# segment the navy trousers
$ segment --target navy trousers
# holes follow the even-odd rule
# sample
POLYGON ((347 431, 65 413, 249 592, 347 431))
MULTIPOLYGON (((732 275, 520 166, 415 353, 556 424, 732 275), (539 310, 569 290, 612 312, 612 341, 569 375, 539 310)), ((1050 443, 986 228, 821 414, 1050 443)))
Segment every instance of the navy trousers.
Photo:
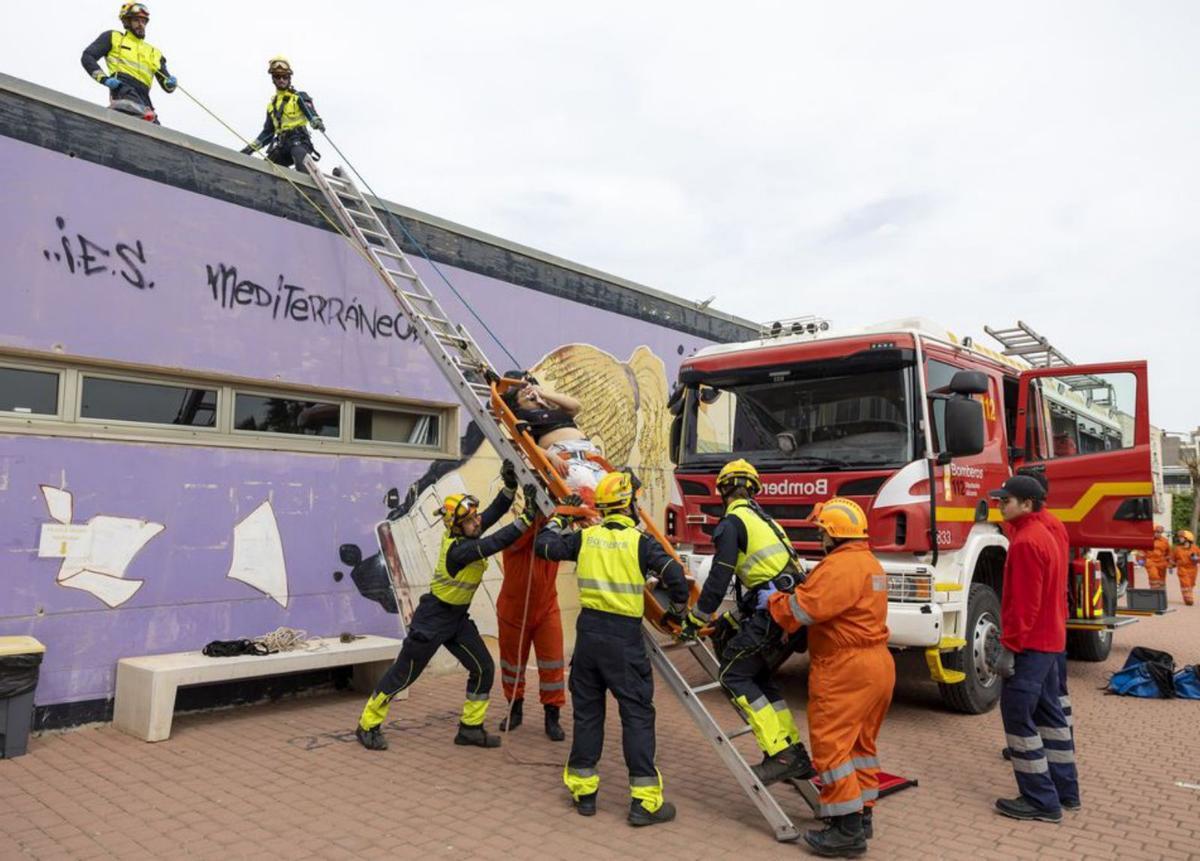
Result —
POLYGON ((1077 802, 1079 798, 1072 729, 1062 708, 1063 690, 1059 667, 1062 654, 1026 650, 1015 656, 1015 674, 1003 683, 1000 702, 1002 719, 1018 789, 1027 800, 1047 812, 1059 812, 1063 802, 1077 802))

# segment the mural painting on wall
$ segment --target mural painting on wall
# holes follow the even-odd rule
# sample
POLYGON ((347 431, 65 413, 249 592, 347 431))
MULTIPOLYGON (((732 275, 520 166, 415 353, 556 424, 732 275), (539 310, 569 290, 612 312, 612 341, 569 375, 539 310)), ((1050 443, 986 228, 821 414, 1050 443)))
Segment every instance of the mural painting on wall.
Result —
MULTIPOLYGON (((669 387, 663 362, 647 346, 638 347, 625 362, 593 345, 573 344, 560 347, 528 369, 547 391, 568 395, 583 404, 575 423, 613 466, 634 468, 644 484, 638 502, 656 518, 661 519, 670 496, 672 474, 668 454, 670 416, 667 409, 669 387)), ((436 513, 444 496, 454 493, 472 493, 486 504, 499 491, 498 456, 472 422, 462 440, 462 460, 437 462, 408 490, 407 497, 379 527, 383 553, 363 559, 351 574, 361 594, 409 622, 417 599, 428 588, 437 560, 443 528, 436 513)), ((496 635, 495 603, 502 575, 498 564, 488 569, 481 591, 487 598, 472 610, 472 615, 483 634, 496 635)))
MULTIPOLYGON (((59 585, 87 592, 113 609, 131 599, 146 581, 126 578, 126 569, 144 546, 165 529, 166 525, 137 518, 97 515, 82 524, 73 523, 73 494, 69 491, 46 485, 39 485, 52 522, 42 524, 37 555, 41 558, 62 558, 56 580, 59 585)), ((226 577, 243 582, 273 599, 283 608, 287 608, 289 593, 282 544, 275 516, 269 501, 265 501, 234 527, 233 555, 226 577)))

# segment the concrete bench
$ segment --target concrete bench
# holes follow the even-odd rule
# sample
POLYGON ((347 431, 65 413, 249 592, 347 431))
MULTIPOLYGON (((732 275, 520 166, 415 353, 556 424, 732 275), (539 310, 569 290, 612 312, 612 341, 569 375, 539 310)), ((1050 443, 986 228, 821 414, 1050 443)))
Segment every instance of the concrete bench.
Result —
POLYGON ((311 639, 308 648, 262 656, 247 655, 221 658, 208 657, 198 651, 129 658, 118 660, 113 725, 122 731, 150 742, 165 740, 170 736, 177 688, 183 686, 230 681, 349 665, 353 665, 353 683, 356 690, 369 693, 398 654, 403 640, 371 635, 344 644, 337 638, 311 639))

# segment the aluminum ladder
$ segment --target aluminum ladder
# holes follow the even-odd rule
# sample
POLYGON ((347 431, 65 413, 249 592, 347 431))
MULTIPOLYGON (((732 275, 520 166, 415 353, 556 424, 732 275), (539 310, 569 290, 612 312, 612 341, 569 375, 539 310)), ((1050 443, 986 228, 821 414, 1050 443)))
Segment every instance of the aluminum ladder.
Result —
MULTIPOLYGON (((671 690, 747 796, 757 807, 772 829, 779 842, 792 842, 801 838, 801 832, 792 821, 768 788, 761 783, 731 740, 753 732, 718 680, 720 664, 704 640, 679 641, 663 644, 649 625, 643 625, 643 635, 656 676, 671 690), (719 690, 722 697, 743 721, 742 726, 726 730, 701 700, 701 694, 719 690), (697 685, 692 684, 671 658, 675 652, 687 650, 703 668, 711 681, 697 685)), ((812 780, 785 780, 794 787, 815 814, 819 806, 819 792, 812 780)))
MULTIPOLYGON (((311 156, 306 156, 304 166, 332 209, 343 230, 369 261, 390 290, 414 329, 417 336, 484 436, 502 459, 511 461, 521 484, 542 485, 541 477, 531 468, 490 410, 492 365, 467 329, 451 321, 363 194, 341 168, 334 168, 331 174, 322 173, 311 156)), ((548 517, 554 514, 554 502, 544 493, 538 493, 537 502, 539 512, 548 517)))

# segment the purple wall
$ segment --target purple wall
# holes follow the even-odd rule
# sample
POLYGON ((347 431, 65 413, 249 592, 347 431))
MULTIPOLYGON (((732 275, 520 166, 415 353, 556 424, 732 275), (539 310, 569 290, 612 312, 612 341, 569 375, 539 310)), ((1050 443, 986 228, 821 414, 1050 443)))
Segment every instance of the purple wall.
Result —
MULTIPOLYGON (((335 583, 336 545, 349 540, 370 548, 384 488, 405 487, 426 471, 428 461, 280 453, 247 450, 6 435, 0 428, 0 634, 33 634, 49 647, 37 698, 40 705, 110 697, 119 657, 198 648, 209 640, 258 635, 281 625, 303 628, 316 637, 346 630, 396 635, 397 619, 359 596, 349 577, 335 583), (146 581, 132 599, 112 610, 91 594, 55 583, 61 559, 37 558, 39 528, 50 520, 40 490, 42 483, 72 492, 75 524, 100 514, 156 521, 167 526, 133 558, 124 576, 146 581), (244 583, 228 579, 234 525, 269 498, 278 524, 292 595, 286 609, 244 583)), ((0 258, 6 262, 0 292, 0 345, 150 365, 449 402, 450 392, 415 339, 396 337, 392 298, 352 247, 335 235, 0 137, 0 162, 6 166, 5 206, 0 214, 0 258)), ((592 343, 622 359, 645 344, 675 372, 680 357, 707 343, 702 339, 445 266, 447 276, 525 366, 564 343, 592 343)), ((446 297, 446 311, 472 329, 497 367, 510 364, 457 301, 446 297)), ((447 291, 434 275, 427 282, 440 295, 447 291)))

